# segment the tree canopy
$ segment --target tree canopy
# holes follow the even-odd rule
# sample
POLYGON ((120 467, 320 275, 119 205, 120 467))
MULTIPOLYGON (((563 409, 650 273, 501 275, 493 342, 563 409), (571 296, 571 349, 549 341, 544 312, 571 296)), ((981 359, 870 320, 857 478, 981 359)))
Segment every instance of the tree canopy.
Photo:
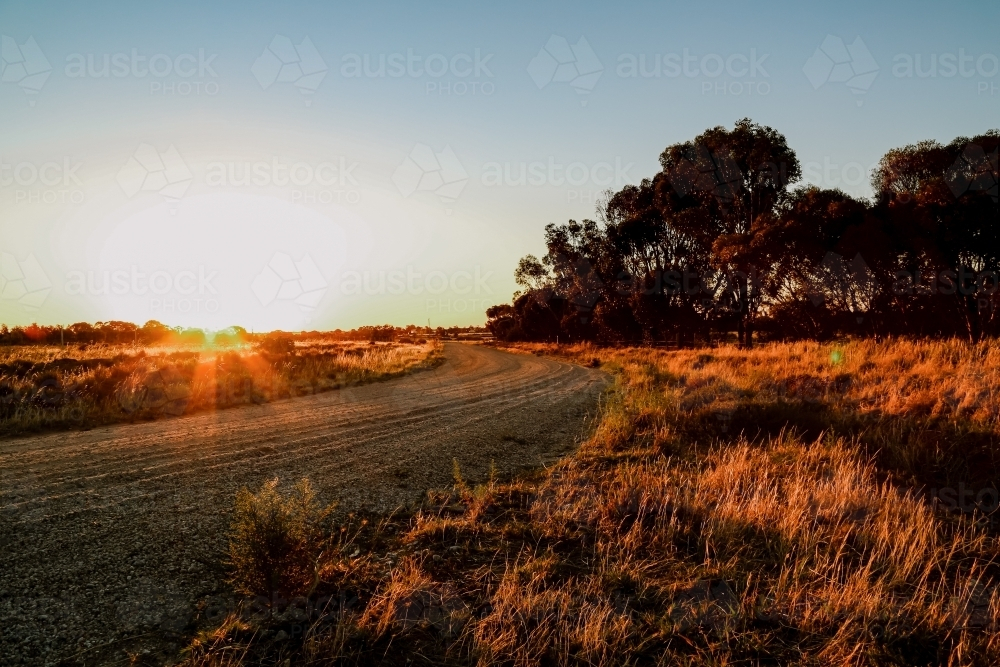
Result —
POLYGON ((487 325, 495 336, 508 340, 590 340, 607 343, 650 342, 734 331, 741 345, 752 346, 755 333, 771 339, 857 335, 963 336, 973 340, 1000 332, 996 312, 1000 258, 1000 210, 998 206, 998 149, 1000 133, 994 129, 974 137, 958 137, 947 145, 926 141, 887 152, 872 175, 873 199, 859 200, 841 191, 802 185, 799 160, 781 133, 744 118, 731 129, 715 126, 689 141, 668 146, 660 155, 661 170, 638 184, 607 192, 597 206, 596 219, 546 225, 544 257, 524 256, 514 273, 519 289, 512 304, 489 308, 487 325))

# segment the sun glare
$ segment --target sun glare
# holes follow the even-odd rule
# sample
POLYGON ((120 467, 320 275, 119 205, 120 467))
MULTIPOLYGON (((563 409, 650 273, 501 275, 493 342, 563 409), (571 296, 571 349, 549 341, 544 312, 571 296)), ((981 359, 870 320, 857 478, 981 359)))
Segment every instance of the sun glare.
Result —
POLYGON ((360 225, 357 215, 341 209, 328 215, 275 198, 237 194, 213 194, 166 202, 131 215, 116 225, 96 249, 98 270, 77 273, 67 286, 92 296, 107 312, 107 318, 141 323, 153 319, 174 325, 217 331, 235 324, 251 330, 299 330, 308 327, 315 313, 329 309, 336 298, 334 287, 348 250, 345 228, 360 225))

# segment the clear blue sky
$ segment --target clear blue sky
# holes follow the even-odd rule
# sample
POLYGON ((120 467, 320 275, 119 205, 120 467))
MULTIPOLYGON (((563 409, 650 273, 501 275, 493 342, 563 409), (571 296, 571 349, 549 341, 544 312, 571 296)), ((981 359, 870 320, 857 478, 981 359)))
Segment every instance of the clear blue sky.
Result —
POLYGON ((437 3, 429 7, 380 3, 64 3, 0 2, 3 72, 0 94, 0 252, 3 258, 0 321, 10 324, 117 319, 212 327, 240 324, 258 329, 351 327, 369 323, 482 324, 487 306, 510 300, 517 258, 540 251, 544 224, 591 217, 600 191, 652 175, 664 147, 746 116, 784 132, 814 184, 869 195, 866 172, 887 149, 925 139, 946 140, 1000 126, 998 2, 768 3, 766 9, 735 2, 607 3, 437 3))

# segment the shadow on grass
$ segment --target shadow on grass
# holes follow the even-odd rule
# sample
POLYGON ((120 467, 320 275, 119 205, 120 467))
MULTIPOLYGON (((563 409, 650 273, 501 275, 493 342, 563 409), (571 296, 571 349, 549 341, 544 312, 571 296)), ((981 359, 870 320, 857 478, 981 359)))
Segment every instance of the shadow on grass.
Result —
POLYGON ((783 432, 795 434, 806 442, 825 436, 842 437, 857 442, 886 478, 926 495, 936 496, 943 490, 968 489, 971 493, 987 498, 994 512, 999 499, 997 484, 1000 479, 1000 434, 970 421, 930 416, 900 416, 877 411, 863 412, 845 409, 825 401, 797 401, 780 399, 769 402, 749 401, 737 404, 732 410, 703 409, 682 420, 678 427, 685 438, 704 440, 705 436, 726 443, 735 442, 741 435, 753 442, 763 443, 783 432))

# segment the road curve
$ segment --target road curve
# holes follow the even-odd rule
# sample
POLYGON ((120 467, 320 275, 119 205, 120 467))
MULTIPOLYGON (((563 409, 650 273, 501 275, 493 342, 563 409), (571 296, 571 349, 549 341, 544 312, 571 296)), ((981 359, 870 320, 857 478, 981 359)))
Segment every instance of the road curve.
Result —
POLYGON ((249 406, 175 419, 0 441, 0 664, 113 664, 145 645, 167 652, 189 625, 198 602, 216 599, 222 593, 220 563, 235 492, 243 485, 253 488, 276 475, 285 487, 308 475, 324 501, 339 500, 341 508, 385 511, 420 498, 428 488, 449 486, 455 458, 467 479, 483 478, 492 460, 502 476, 552 460, 572 448, 607 381, 603 373, 541 357, 511 354, 484 347, 453 343, 445 345, 445 362, 438 368, 389 381, 257 406, 249 406))

